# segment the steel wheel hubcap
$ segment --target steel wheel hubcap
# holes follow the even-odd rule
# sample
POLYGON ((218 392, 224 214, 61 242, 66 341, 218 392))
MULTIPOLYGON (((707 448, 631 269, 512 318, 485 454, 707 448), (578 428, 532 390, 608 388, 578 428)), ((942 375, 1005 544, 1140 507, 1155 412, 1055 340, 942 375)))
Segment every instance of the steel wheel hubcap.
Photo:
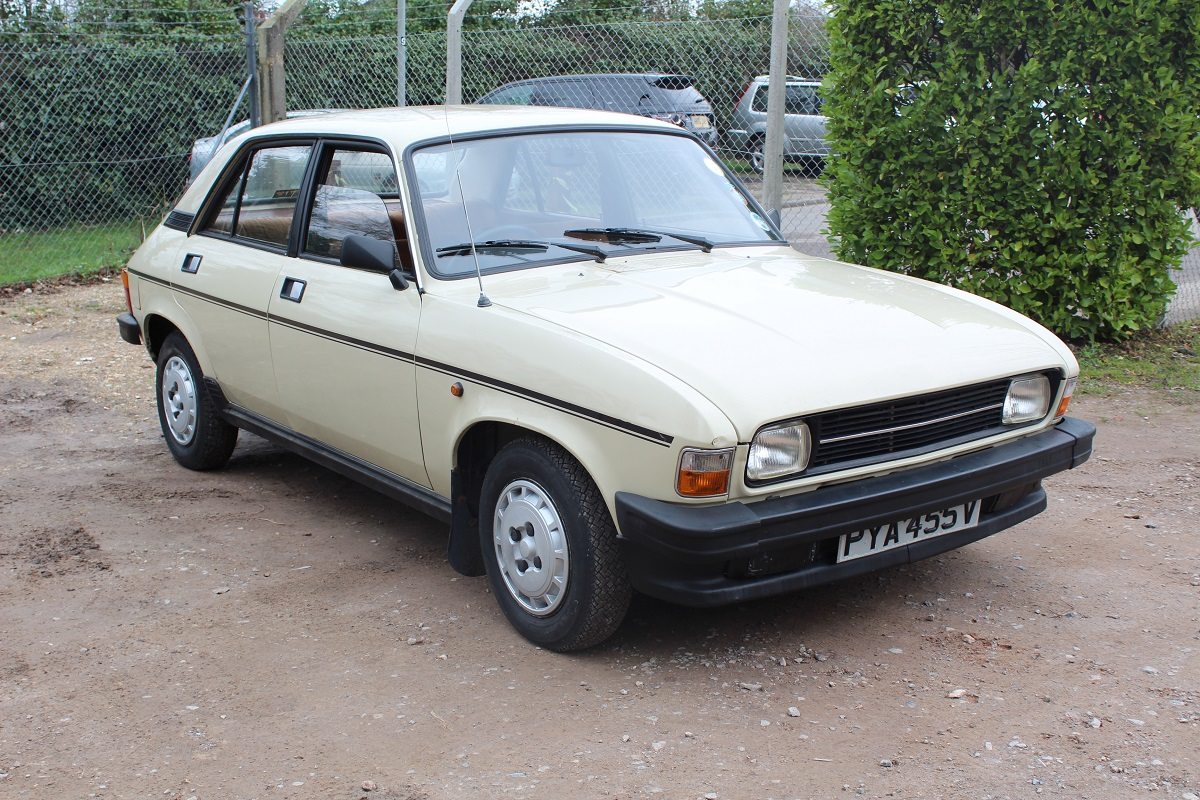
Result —
POLYGON ((164 415, 170 432, 175 441, 183 446, 189 444, 195 436, 197 408, 196 388, 192 374, 186 362, 178 356, 172 356, 164 366, 161 389, 164 415))
POLYGON ((537 616, 547 616, 556 609, 564 596, 569 572, 569 552, 562 521, 556 508, 545 491, 526 479, 510 482, 502 491, 496 505, 493 527, 494 543, 499 570, 510 593, 525 610, 537 616))

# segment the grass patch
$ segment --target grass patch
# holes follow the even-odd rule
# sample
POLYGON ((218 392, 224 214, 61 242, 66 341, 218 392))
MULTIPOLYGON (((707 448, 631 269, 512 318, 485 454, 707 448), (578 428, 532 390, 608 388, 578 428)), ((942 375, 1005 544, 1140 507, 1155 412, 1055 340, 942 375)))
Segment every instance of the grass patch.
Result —
POLYGON ((1165 330, 1144 332, 1117 344, 1090 344, 1077 349, 1076 354, 1081 366, 1081 391, 1115 385, 1160 389, 1179 389, 1200 393, 1200 322, 1180 324, 1165 330))
POLYGON ((73 275, 90 275, 108 268, 123 266, 131 253, 142 241, 142 225, 137 220, 100 226, 74 226, 49 232, 0 234, 0 286, 24 283, 73 275))

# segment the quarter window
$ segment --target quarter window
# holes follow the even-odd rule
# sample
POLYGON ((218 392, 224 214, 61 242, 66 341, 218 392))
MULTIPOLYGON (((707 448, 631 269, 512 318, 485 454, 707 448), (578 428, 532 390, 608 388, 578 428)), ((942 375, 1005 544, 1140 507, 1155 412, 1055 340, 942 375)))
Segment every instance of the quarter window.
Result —
POLYGON ((229 235, 231 231, 236 237, 280 247, 286 247, 300 187, 312 148, 306 144, 280 147, 268 147, 255 150, 243 164, 236 178, 231 181, 206 231, 229 235))

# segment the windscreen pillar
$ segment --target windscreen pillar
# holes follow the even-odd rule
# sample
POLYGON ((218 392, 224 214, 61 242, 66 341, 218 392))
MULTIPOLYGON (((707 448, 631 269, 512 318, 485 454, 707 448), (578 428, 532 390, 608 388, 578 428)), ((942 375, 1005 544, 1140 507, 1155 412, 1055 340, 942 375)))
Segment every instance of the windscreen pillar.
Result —
POLYGON ((262 123, 267 124, 284 119, 286 115, 286 104, 284 50, 286 29, 303 10, 306 0, 287 0, 256 29, 258 52, 258 96, 262 123))

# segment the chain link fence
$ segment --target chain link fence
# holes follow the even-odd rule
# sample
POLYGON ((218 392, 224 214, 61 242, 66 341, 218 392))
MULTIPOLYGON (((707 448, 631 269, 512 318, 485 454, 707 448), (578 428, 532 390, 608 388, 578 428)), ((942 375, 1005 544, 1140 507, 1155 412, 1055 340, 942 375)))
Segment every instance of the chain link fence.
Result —
POLYGON ((0 189, 0 261, 6 273, 40 275, 42 265, 57 264, 57 271, 117 264, 161 218, 186 184, 192 141, 219 129, 245 75, 245 54, 236 44, 182 43, 177 45, 112 43, 81 38, 73 42, 49 44, 0 38, 0 189))
MULTIPOLYGON (((163 43, 150 38, 135 46, 82 37, 65 44, 0 38, 0 242, 0 266, 54 262, 82 269, 118 262, 159 219, 186 185, 193 141, 218 133, 245 76, 245 51, 234 29, 226 39, 163 43)), ((657 21, 466 31, 463 41, 463 97, 470 102, 522 80, 523 102, 578 105, 653 114, 685 126, 706 140, 761 200, 763 188, 760 151, 765 122, 766 74, 769 70, 770 18, 657 21), (576 93, 550 97, 545 76, 653 75, 633 98, 600 80, 571 82, 576 93)), ((786 160, 782 225, 795 247, 814 256, 832 254, 824 230, 828 207, 820 180, 825 143, 817 83, 827 70, 828 52, 823 15, 802 10, 789 20, 786 160)), ((301 24, 289 32, 285 53, 289 109, 380 107, 397 103, 397 41, 393 35, 311 38, 301 24)), ((407 37, 407 100, 412 105, 441 103, 445 92, 446 33, 436 31, 407 37)), ((1172 275, 1179 289, 1166 317, 1169 324, 1200 317, 1200 249, 1196 247, 1172 275)))

